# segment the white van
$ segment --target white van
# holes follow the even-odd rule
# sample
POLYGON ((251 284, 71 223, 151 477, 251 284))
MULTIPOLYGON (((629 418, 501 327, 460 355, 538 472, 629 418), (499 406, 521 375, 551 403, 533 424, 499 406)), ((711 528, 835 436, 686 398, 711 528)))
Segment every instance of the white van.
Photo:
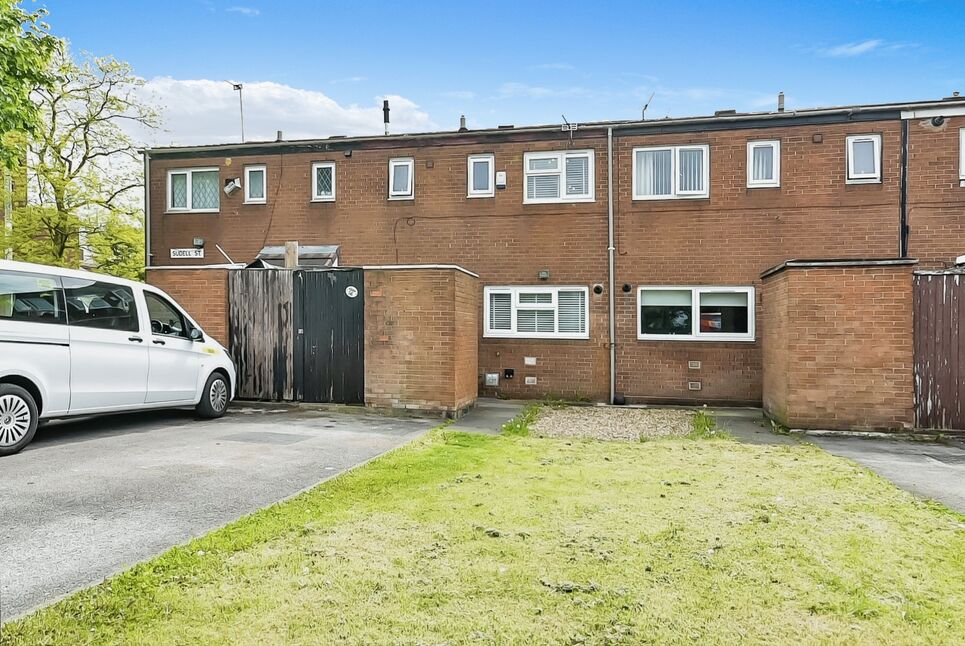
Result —
POLYGON ((142 283, 86 272, 0 260, 0 456, 17 453, 32 440, 40 419, 175 407, 194 406, 201 417, 212 418, 222 416, 234 394, 236 372, 226 349, 205 334, 197 323, 163 291, 142 283))

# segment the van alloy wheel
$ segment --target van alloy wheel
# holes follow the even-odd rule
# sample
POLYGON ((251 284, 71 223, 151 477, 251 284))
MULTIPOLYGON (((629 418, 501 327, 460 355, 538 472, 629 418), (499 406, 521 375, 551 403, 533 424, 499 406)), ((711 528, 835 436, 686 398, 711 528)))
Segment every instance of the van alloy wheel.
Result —
POLYGON ((227 405, 228 397, 227 383, 222 379, 216 379, 211 383, 209 395, 209 400, 212 407, 215 411, 220 412, 224 411, 227 405))
POLYGON ((21 441, 30 429, 31 419, 30 408, 24 400, 16 395, 10 394, 0 395, 0 447, 10 447, 21 441))

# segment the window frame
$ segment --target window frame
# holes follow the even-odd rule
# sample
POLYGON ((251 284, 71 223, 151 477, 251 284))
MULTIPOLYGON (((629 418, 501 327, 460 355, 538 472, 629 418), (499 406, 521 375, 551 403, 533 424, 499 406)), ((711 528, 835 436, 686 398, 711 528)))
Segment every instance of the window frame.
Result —
POLYGON ((747 142, 747 188, 775 188, 781 186, 781 144, 780 140, 752 140, 747 142), (772 147, 772 169, 773 179, 769 180, 755 180, 753 177, 753 157, 754 149, 758 147, 772 147))
POLYGON ((846 135, 846 184, 880 184, 882 181, 882 137, 880 133, 871 133, 867 134, 846 135), (853 164, 854 160, 853 147, 856 142, 871 140, 874 146, 875 173, 871 174, 866 174, 858 175, 853 172, 853 164))
POLYGON ((183 311, 167 298, 157 292, 144 288, 143 293, 145 308, 148 318, 149 326, 152 320, 151 317, 149 297, 153 297, 166 306, 179 316, 181 322, 183 334, 169 334, 161 332, 155 332, 149 327, 152 336, 155 336, 180 339, 188 341, 192 341, 190 333, 193 326, 183 311))
POLYGON ((511 286, 484 286, 484 338, 527 339, 584 340, 590 339, 590 311, 589 288, 585 286, 546 286, 515 285, 511 286), (535 332, 517 332, 517 309, 536 310, 550 310, 555 312, 555 328, 559 330, 559 312, 558 295, 559 291, 579 291, 583 293, 585 307, 584 322, 585 333, 535 332), (494 293, 511 295, 510 330, 493 330, 490 326, 490 296, 494 293), (519 304, 520 293, 552 293, 552 304, 519 304))
POLYGON ((636 321, 637 339, 643 341, 688 341, 711 342, 756 342, 756 307, 755 288, 751 286, 698 286, 640 285, 637 290, 636 321), (691 317, 691 335, 656 334, 642 334, 642 301, 644 291, 690 291, 692 312, 691 317), (720 334, 700 332, 699 323, 700 295, 707 293, 743 293, 747 295, 748 307, 748 333, 724 333, 720 334))
MULTIPOLYGON (((46 289, 54 294, 55 302, 54 307, 57 314, 56 319, 23 319, 14 317, 14 313, 19 294, 38 294, 44 292, 10 292, 11 316, 7 317, 0 315, 0 323, 13 325, 28 324, 57 325, 68 325, 66 298, 63 290, 61 277, 53 274, 47 274, 14 270, 0 270, 0 279, 4 275, 12 276, 16 278, 25 278, 34 280, 40 288, 40 281, 49 281, 54 285, 46 289)), ((0 294, 1 299, 8 294, 0 294)))
POLYGON ((535 151, 525 152, 523 156, 523 204, 549 204, 572 203, 586 203, 595 201, 595 149, 582 149, 580 150, 550 151, 535 151), (566 163, 567 158, 578 158, 583 157, 588 158, 588 193, 577 196, 567 195, 565 187, 566 163), (560 180, 559 186, 560 190, 559 198, 528 198, 528 178, 532 175, 558 175, 560 180), (556 158, 558 162, 556 170, 540 170, 532 171, 528 168, 530 160, 535 158, 556 158))
POLYGON ((672 200, 679 199, 710 199, 710 169, 709 144, 678 144, 676 145, 669 145, 634 147, 631 152, 632 201, 672 200), (640 193, 637 178, 638 152, 654 152, 667 150, 671 151, 671 193, 658 195, 644 195, 640 193), (702 178, 704 187, 702 191, 682 191, 678 189, 678 173, 680 152, 684 150, 693 150, 700 149, 703 157, 702 178))
POLYGON ((495 196, 495 185, 494 154, 476 154, 467 156, 467 198, 486 198, 495 196), (488 189, 484 191, 474 190, 474 164, 481 161, 486 161, 488 164, 488 189))
POLYGON ((193 174, 197 172, 218 172, 218 182, 220 186, 220 167, 190 167, 186 168, 169 169, 167 172, 166 197, 167 213, 220 213, 220 193, 218 196, 218 207, 211 209, 197 209, 191 208, 193 191, 193 174), (186 177, 186 207, 173 207, 172 202, 171 181, 173 175, 184 174, 186 177))
POLYGON ((336 201, 336 166, 335 162, 327 161, 320 161, 318 162, 313 162, 311 166, 311 202, 332 202, 336 201), (319 195, 318 191, 317 170, 320 168, 331 168, 331 195, 319 195))
POLYGON ((414 158, 411 157, 389 158, 388 173, 388 200, 414 200, 414 192, 415 188, 414 179, 414 158), (408 190, 405 192, 398 192, 393 190, 393 182, 394 168, 397 166, 407 166, 409 170, 407 186, 408 190))
MULTIPOLYGON (((61 280, 68 326, 125 334, 135 333, 140 334, 143 326, 141 318, 142 310, 138 302, 138 297, 135 289, 131 286, 107 280, 98 280, 102 277, 93 273, 92 278, 81 278, 62 276, 61 280), (119 290, 125 290, 131 297, 130 304, 134 311, 132 316, 127 316, 135 325, 134 329, 129 329, 86 324, 102 320, 95 317, 78 320, 71 317, 70 308, 71 291, 89 288, 95 286, 111 287, 110 291, 119 290), (79 285, 74 283, 91 283, 88 285, 79 285)), ((89 304, 84 306, 89 314, 89 304)), ((95 296, 103 300, 101 296, 95 296)))
POLYGON ((267 177, 267 164, 253 164, 244 166, 244 204, 251 204, 255 205, 267 203, 268 188, 267 177), (250 184, 249 177, 252 171, 261 171, 263 174, 263 196, 260 198, 252 198, 249 193, 249 188, 250 184))
POLYGON ((959 128, 959 174, 960 186, 965 187, 965 127, 959 128))

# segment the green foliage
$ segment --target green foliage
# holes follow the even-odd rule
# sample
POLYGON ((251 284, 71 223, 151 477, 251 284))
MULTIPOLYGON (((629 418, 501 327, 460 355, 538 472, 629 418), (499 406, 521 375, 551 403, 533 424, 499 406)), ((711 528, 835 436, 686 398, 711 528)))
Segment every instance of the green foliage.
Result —
POLYGON ((10 167, 23 153, 23 148, 18 145, 17 134, 35 132, 42 121, 41 112, 37 104, 31 100, 31 93, 39 87, 53 87, 54 77, 49 66, 51 58, 61 45, 61 41, 48 33, 48 26, 41 21, 47 12, 43 8, 33 12, 25 11, 16 0, 0 0, 0 166, 10 167))
POLYGON ((705 411, 696 411, 692 417, 692 431, 686 436, 691 439, 732 439, 730 435, 718 427, 715 418, 705 411))
POLYGON ((144 255, 141 229, 142 213, 141 201, 142 167, 135 145, 125 129, 133 126, 148 129, 159 126, 159 116, 153 107, 138 100, 137 91, 143 84, 127 64, 112 58, 85 57, 76 63, 65 48, 55 53, 50 66, 58 80, 53 87, 34 90, 46 126, 22 141, 28 154, 15 165, 12 223, 14 231, 4 233, 2 248, 11 249, 16 260, 71 267, 90 266, 103 272, 134 278, 141 276, 144 255))
POLYGON ((534 424, 539 414, 540 408, 540 404, 535 403, 526 406, 517 416, 502 426, 501 431, 503 435, 512 436, 530 436, 532 429, 532 424, 534 424))

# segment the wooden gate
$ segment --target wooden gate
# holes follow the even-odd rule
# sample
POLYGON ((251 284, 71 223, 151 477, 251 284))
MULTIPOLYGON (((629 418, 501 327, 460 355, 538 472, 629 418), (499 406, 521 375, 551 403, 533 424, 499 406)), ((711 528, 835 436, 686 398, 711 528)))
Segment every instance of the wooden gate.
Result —
POLYGON ((914 277, 914 303, 915 319, 914 342, 914 365, 916 424, 919 428, 930 429, 965 430, 965 348, 965 332, 959 322, 965 313, 965 273, 961 269, 930 272, 917 272, 914 277))
POLYGON ((364 296, 363 271, 359 269, 297 272, 295 280, 296 326, 296 356, 295 367, 301 399, 308 402, 364 403, 364 296))
POLYGON ((362 269, 290 270, 266 269, 245 269, 229 271, 229 349, 238 373, 237 396, 246 399, 349 403, 364 403, 364 292, 362 269))

